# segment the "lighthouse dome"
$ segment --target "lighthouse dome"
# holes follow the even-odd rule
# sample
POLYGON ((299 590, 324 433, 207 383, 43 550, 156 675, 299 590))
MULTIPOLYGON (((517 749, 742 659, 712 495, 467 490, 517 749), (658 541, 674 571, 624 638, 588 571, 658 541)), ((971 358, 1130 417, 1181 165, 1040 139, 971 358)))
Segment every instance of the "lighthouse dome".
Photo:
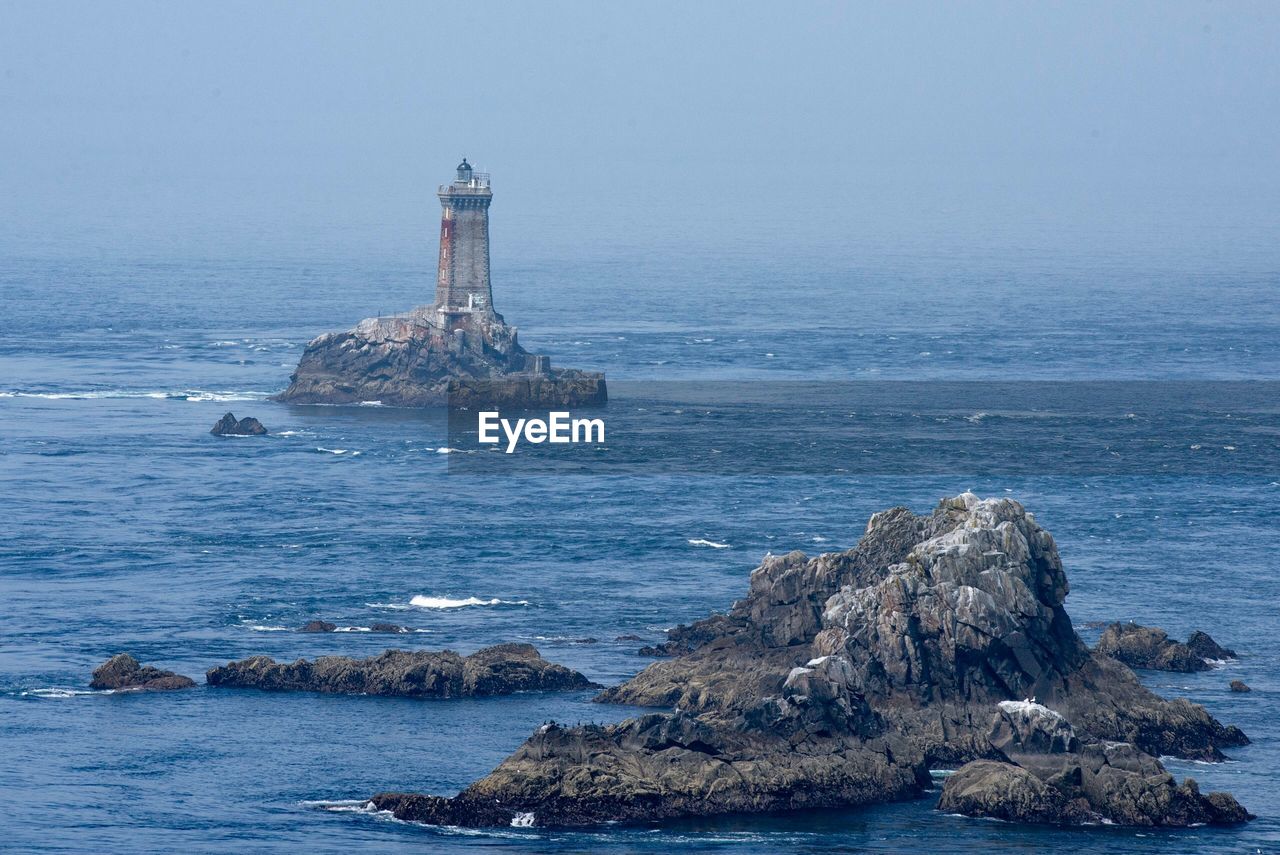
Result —
POLYGON ((470 181, 472 176, 473 171, 472 167, 464 156, 462 161, 457 167, 457 181, 465 183, 470 181))

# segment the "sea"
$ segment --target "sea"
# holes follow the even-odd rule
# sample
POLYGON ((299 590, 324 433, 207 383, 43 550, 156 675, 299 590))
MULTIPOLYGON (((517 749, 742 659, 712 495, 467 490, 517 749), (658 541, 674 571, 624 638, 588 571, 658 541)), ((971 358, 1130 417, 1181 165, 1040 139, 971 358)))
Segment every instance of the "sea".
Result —
POLYGON ((0 850, 53 852, 920 852, 1230 853, 1280 851, 1280 621, 1276 620, 1280 433, 1280 257, 1272 231, 1174 228, 1156 211, 1141 229, 1072 232, 1053 220, 952 234, 943 211, 909 243, 818 235, 763 220, 685 243, 662 231, 656 207, 584 245, 516 216, 495 227, 494 300, 528 347, 560 365, 606 371, 613 395, 602 416, 611 430, 597 459, 567 470, 524 468, 499 451, 482 468, 458 465, 471 449, 433 413, 378 406, 290 406, 273 402, 312 336, 431 301, 435 250, 430 231, 392 247, 331 234, 315 252, 298 240, 275 246, 266 227, 231 252, 208 240, 113 242, 113 224, 80 241, 58 231, 0 242, 0 797, 0 850), (204 688, 206 669, 245 656, 371 655, 388 648, 472 650, 518 640, 606 685, 624 681, 649 664, 636 649, 743 596, 750 572, 768 552, 833 552, 854 546, 873 512, 902 504, 922 513, 963 490, 1021 500, 1056 538, 1071 586, 1066 608, 1086 641, 1115 619, 1159 626, 1176 638, 1204 629, 1240 657, 1200 674, 1141 673, 1153 691, 1194 700, 1253 740, 1217 765, 1167 759, 1171 772, 1232 793, 1259 818, 1238 828, 1031 827, 939 813, 936 789, 915 801, 858 808, 575 830, 438 828, 403 823, 365 808, 369 795, 391 789, 450 795, 487 773, 544 722, 610 722, 638 710, 591 703, 593 692, 436 701, 204 688), (197 678, 197 690, 149 694, 89 691, 91 670, 117 652, 197 678), (681 394, 692 387, 744 402, 717 430, 690 433, 681 394), (227 411, 263 421, 266 438, 215 438, 208 430, 227 411), (1051 391, 1044 406, 1007 393, 1012 381, 1051 391), (386 620, 414 630, 394 637, 366 631, 386 620), (336 633, 298 633, 313 618, 338 624, 336 633), (1125 400, 1130 389, 1158 390, 1157 399, 1125 400), (873 395, 874 407, 826 393, 873 395))

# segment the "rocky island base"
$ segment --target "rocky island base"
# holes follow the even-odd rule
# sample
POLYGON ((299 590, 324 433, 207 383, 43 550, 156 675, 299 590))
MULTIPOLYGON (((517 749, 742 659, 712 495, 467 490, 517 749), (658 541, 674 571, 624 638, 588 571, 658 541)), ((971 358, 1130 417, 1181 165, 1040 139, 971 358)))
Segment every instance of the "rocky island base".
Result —
POLYGON ((597 700, 677 709, 607 726, 544 726, 492 772, 452 798, 402 793, 379 793, 371 803, 403 820, 461 826, 573 826, 785 809, 852 806, 917 797, 929 786, 929 768, 962 767, 944 793, 944 810, 1054 824, 1095 821, 1168 826, 1245 821, 1250 815, 1228 794, 1201 795, 1192 780, 1178 785, 1155 759, 1160 755, 1220 761, 1222 748, 1248 743, 1246 736, 1186 700, 1166 700, 1144 688, 1130 668, 1085 646, 1063 608, 1069 587, 1052 537, 1016 501, 963 494, 920 517, 900 507, 874 515, 856 548, 810 558, 799 552, 769 557, 751 574, 750 591, 726 613, 671 632, 663 659, 597 700))
POLYGON ((367 319, 348 332, 323 334, 309 343, 287 388, 273 400, 301 404, 345 404, 373 402, 402 407, 446 406, 458 409, 485 406, 520 408, 569 407, 604 404, 608 397, 603 373, 550 367, 547 357, 530 354, 517 343, 516 331, 494 313, 448 331, 435 323, 435 309, 424 307, 405 316, 367 319))
POLYGON ((383 696, 452 698, 502 695, 525 691, 562 691, 599 688, 579 672, 545 660, 531 644, 511 643, 492 646, 465 657, 449 649, 440 652, 389 650, 375 657, 360 659, 342 656, 319 657, 313 661, 300 659, 292 663, 278 663, 266 656, 257 656, 210 669, 205 676, 209 687, 252 688, 273 691, 307 691, 336 694, 359 694, 383 696))

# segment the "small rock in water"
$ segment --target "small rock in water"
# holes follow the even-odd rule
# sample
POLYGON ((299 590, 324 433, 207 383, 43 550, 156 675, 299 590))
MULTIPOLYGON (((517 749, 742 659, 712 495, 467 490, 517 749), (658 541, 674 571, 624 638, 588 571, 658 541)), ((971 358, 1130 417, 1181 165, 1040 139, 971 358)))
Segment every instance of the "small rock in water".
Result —
POLYGON ((214 425, 210 432, 214 435, 221 436, 256 436, 265 435, 269 432, 256 418, 248 417, 237 420, 233 413, 228 412, 214 425))
POLYGON ((300 632, 315 633, 335 632, 337 628, 335 624, 321 620, 312 620, 302 626, 300 632))
POLYGON ((1246 693, 1251 691, 1251 688, 1242 680, 1237 679, 1231 681, 1229 685, 1231 692, 1246 693))
MULTIPOLYGON (((1117 622, 1109 625, 1102 635, 1095 649, 1099 653, 1116 659, 1132 668, 1137 668, 1177 672, 1191 672, 1208 670, 1211 666, 1205 661, 1205 657, 1189 646, 1168 638, 1167 633, 1159 628, 1117 622)), ((1213 644, 1212 639, 1202 633, 1203 637, 1213 644)))
POLYGON ((1204 659, 1215 660, 1222 660, 1239 658, 1234 650, 1222 646, 1206 633, 1198 630, 1191 633, 1185 645, 1196 655, 1204 659))
POLYGON ((624 634, 616 637, 614 641, 643 641, 644 637, 634 634, 624 634))
POLYGON ((396 624, 383 622, 371 624, 370 631, 378 633, 401 633, 411 631, 407 628, 396 624))
POLYGON ((95 670, 89 688, 96 689, 151 691, 174 690, 195 687, 196 683, 190 678, 150 666, 142 666, 131 655, 122 653, 114 656, 95 670))

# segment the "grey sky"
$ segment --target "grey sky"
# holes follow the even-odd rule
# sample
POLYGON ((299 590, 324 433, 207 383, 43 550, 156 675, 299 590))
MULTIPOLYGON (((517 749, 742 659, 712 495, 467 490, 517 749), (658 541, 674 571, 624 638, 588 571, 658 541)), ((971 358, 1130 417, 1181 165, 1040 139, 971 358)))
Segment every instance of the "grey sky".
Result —
POLYGON ((1261 216, 1275 222, 1280 144, 1280 4, 1240 2, 1066 3, 262 3, 48 3, 0 2, 0 224, 20 249, 33 251, 51 230, 101 246, 172 240, 185 249, 201 234, 213 245, 256 246, 273 225, 302 243, 306 234, 375 251, 429 229, 437 214, 431 192, 462 154, 495 173, 496 207, 517 235, 556 216, 586 241, 654 238, 695 227, 712 244, 735 234, 765 235, 769 220, 814 202, 868 221, 880 211, 889 244, 914 220, 953 220, 976 235, 973 210, 1005 210, 1012 220, 1043 215, 1079 223, 1124 222, 1164 209, 1207 212, 1201 233, 1226 217, 1246 229, 1261 216))

